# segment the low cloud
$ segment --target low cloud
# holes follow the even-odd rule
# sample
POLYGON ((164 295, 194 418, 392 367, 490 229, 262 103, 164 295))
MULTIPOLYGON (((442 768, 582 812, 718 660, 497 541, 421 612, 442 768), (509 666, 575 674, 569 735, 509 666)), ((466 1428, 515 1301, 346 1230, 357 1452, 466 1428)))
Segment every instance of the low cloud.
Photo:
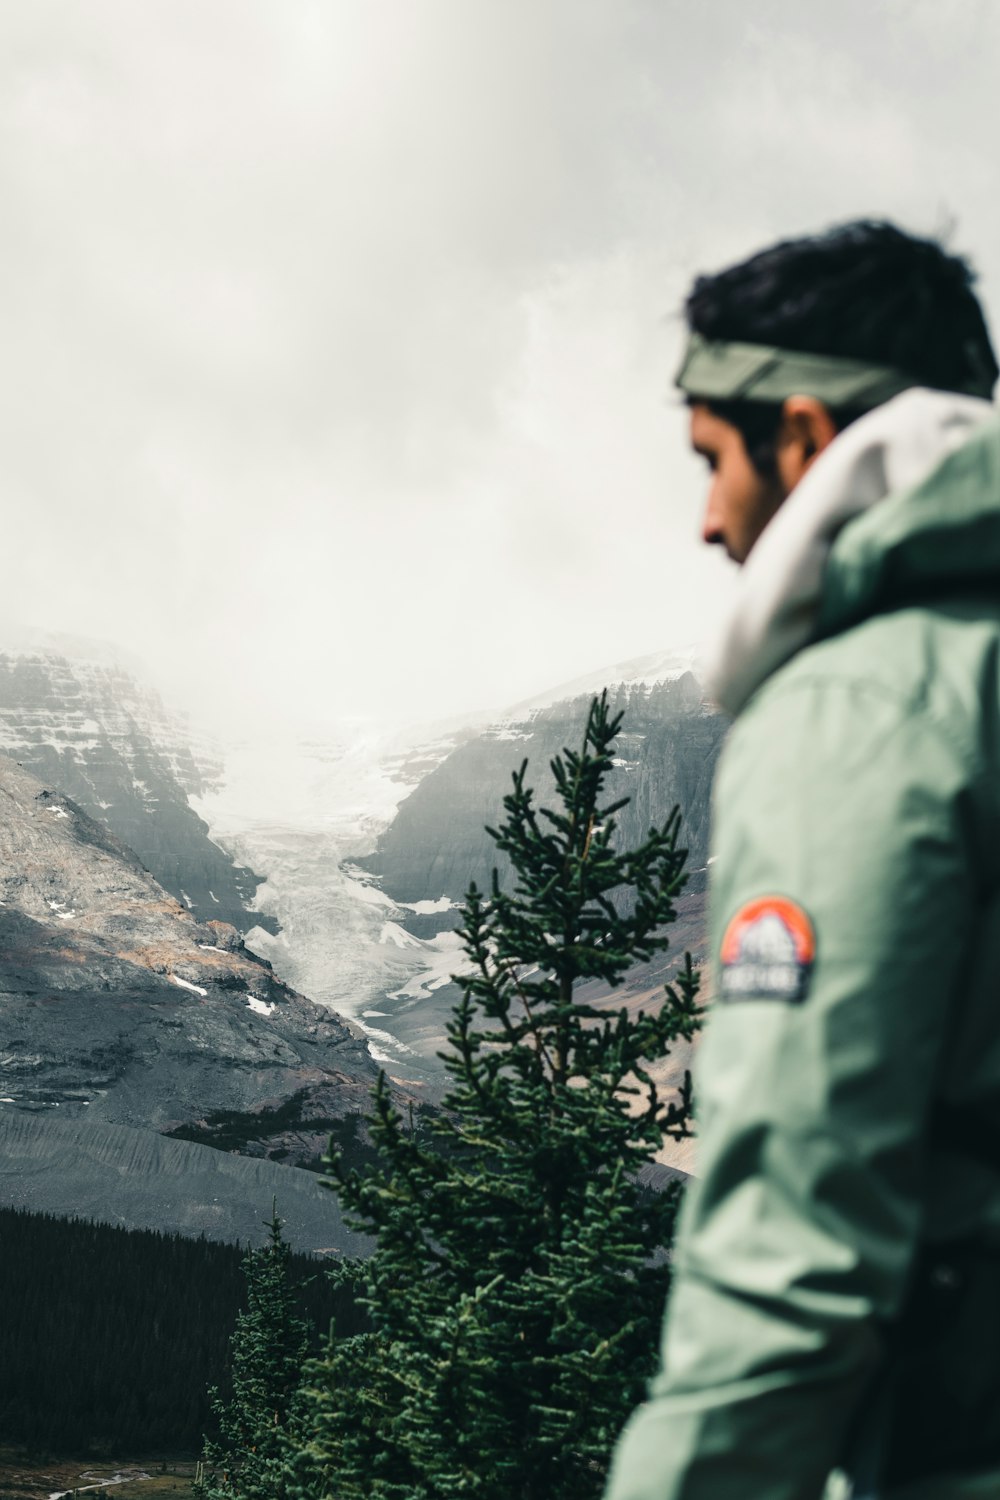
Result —
POLYGON ((944 39, 935 8, 847 3, 835 16, 789 3, 694 8, 667 0, 513 0, 369 0, 362 6, 271 0, 96 0, 83 11, 67 0, 39 0, 0 13, 0 172, 8 210, 1 295, 0 465, 5 501, 7 613, 29 623, 130 644, 170 693, 199 709, 250 722, 270 710, 308 721, 333 702, 345 713, 433 713, 521 696, 593 665, 704 635, 725 601, 729 571, 696 544, 701 473, 685 453, 684 421, 667 394, 681 334, 675 314, 691 277, 774 236, 873 211, 931 230, 950 214, 981 267, 988 300, 997 284, 1000 211, 986 186, 1000 36, 989 8, 969 6, 944 39), (940 48, 964 65, 941 78, 940 48))

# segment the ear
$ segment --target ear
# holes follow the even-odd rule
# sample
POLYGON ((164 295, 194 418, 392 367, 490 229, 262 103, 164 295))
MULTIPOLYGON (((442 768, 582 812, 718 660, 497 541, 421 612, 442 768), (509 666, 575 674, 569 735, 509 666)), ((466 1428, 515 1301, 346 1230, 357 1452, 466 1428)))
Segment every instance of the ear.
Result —
POLYGON ((837 436, 838 429, 829 408, 813 396, 795 395, 784 400, 776 443, 776 460, 780 482, 786 496, 792 491, 817 457, 837 436))

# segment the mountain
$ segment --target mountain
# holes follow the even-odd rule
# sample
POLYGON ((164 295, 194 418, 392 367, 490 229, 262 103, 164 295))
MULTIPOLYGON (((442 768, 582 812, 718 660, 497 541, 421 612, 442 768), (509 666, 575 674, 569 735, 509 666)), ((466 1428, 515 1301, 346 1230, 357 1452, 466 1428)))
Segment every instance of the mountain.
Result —
MULTIPOLYGON (((707 704, 687 654, 659 653, 601 670, 515 707, 476 736, 460 744, 418 784, 379 837, 372 855, 358 863, 381 895, 397 906, 391 922, 384 923, 382 940, 407 947, 413 959, 423 957, 425 968, 377 1000, 378 1024, 412 1055, 421 1058, 429 1081, 434 1082, 446 1021, 459 993, 447 976, 463 962, 455 932, 458 908, 471 881, 488 890, 495 867, 502 885, 512 880, 512 869, 485 829, 499 825, 513 770, 527 760, 526 784, 535 789, 535 807, 551 805, 555 788, 549 762, 565 748, 580 749, 590 701, 606 687, 612 708, 623 713, 613 771, 606 784, 606 802, 630 799, 616 815, 619 846, 635 846, 678 805, 682 812, 681 841, 688 851, 688 882, 678 902, 669 952, 634 968, 616 990, 595 983, 580 990, 580 998, 596 1005, 634 1010, 655 1006, 686 950, 699 965, 706 956, 705 899, 709 853, 711 785, 727 722, 707 704)), ((676 1087, 692 1059, 692 1048, 682 1044, 653 1072, 662 1088, 676 1087)), ((692 1165, 691 1145, 668 1145, 659 1159, 687 1170, 692 1165)))
POLYGON ((250 910, 259 881, 251 869, 238 865, 209 839, 207 826, 190 805, 189 797, 205 794, 223 773, 220 759, 205 747, 195 747, 185 725, 167 712, 161 700, 122 663, 118 652, 97 643, 34 634, 0 646, 0 751, 67 796, 129 846, 161 885, 203 920, 219 919, 245 931, 257 924, 274 930, 273 919, 250 910))
POLYGON ((249 952, 232 925, 200 921, 150 876, 132 852, 63 793, 51 790, 10 760, 0 756, 0 1059, 3 1110, 155 1130, 213 1144, 221 1131, 227 1148, 299 1163, 314 1160, 334 1127, 353 1137, 355 1116, 365 1109, 376 1070, 362 1035, 334 1013, 317 1007, 276 978, 269 965, 249 952))
MULTIPOLYGON (((246 933, 247 945, 270 961, 287 982, 317 1002, 350 1016, 366 1031, 373 1054, 397 1073, 410 1074, 409 1058, 367 1013, 383 993, 396 989, 425 967, 425 951, 392 924, 400 912, 369 878, 360 879, 353 861, 372 852, 377 836, 392 820, 401 801, 474 730, 463 721, 407 731, 383 730, 369 723, 345 722, 320 734, 296 735, 274 725, 271 732, 227 746, 225 780, 193 803, 217 842, 237 860, 266 873, 256 902, 280 930, 277 935, 257 929, 246 933)), ((440 953, 438 962, 451 964, 451 956, 440 953)))
POLYGON ((276 1202, 288 1243, 296 1250, 358 1254, 370 1247, 370 1240, 346 1226, 337 1201, 313 1173, 232 1154, 182 1140, 168 1139, 151 1131, 82 1120, 55 1119, 11 1111, 0 1117, 0 1188, 5 1206, 111 1223, 126 1229, 153 1228, 162 1232, 247 1244, 260 1243, 261 1227, 276 1202))
MULTIPOLYGON (((400 904, 461 900, 471 881, 487 888, 495 865, 503 881, 510 872, 505 856, 498 855, 486 829, 503 819, 502 799, 510 789, 512 770, 528 759, 528 784, 536 789, 536 806, 551 800, 553 784, 549 761, 566 746, 579 749, 592 693, 588 691, 539 706, 513 711, 461 745, 417 785, 378 840, 374 854, 360 862, 392 900, 400 904)), ((607 784, 608 802, 627 796, 629 804, 616 815, 624 844, 638 844, 652 825, 662 823, 676 803, 681 806, 691 890, 703 889, 708 857, 711 781, 726 722, 707 708, 695 674, 682 669, 651 682, 628 680, 609 684, 609 703, 624 714, 613 772, 607 784)), ((421 936, 443 924, 430 914, 416 915, 404 924, 421 936)))
MULTIPOLYGON (((40 1119, 29 1114, 0 1115, 0 1185, 5 1206, 110 1223, 125 1229, 149 1228, 212 1240, 258 1244, 275 1200, 283 1223, 283 1237, 296 1250, 354 1255, 368 1252, 373 1241, 346 1225, 336 1195, 324 1187, 316 1174, 164 1137, 150 1131, 79 1121, 40 1119)), ((651 1164, 640 1171, 641 1180, 657 1188, 677 1174, 651 1164)))
MULTIPOLYGON (((685 948, 698 959, 705 955, 704 892, 708 854, 710 787, 726 724, 705 702, 690 652, 660 652, 600 669, 491 716, 485 714, 389 743, 370 732, 343 731, 340 741, 247 750, 227 763, 227 785, 197 803, 214 836, 233 854, 266 874, 258 899, 281 923, 279 938, 251 932, 247 939, 289 982, 349 1015, 365 1028, 373 1053, 393 1072, 433 1093, 443 1081, 438 1053, 456 990, 448 979, 464 962, 456 927, 459 905, 471 879, 487 886, 494 863, 505 879, 510 872, 484 829, 499 822, 512 771, 528 757, 528 780, 544 803, 551 791, 550 758, 565 746, 579 746, 591 697, 607 685, 613 703, 626 711, 608 800, 627 794, 632 801, 619 815, 623 838, 636 843, 678 803, 683 811, 682 839, 689 849, 690 883, 679 901, 671 953, 634 971, 615 995, 588 992, 587 998, 633 1007, 654 1004, 685 948)), ((690 1056, 681 1048, 660 1075, 675 1082, 690 1056)), ((669 1157, 686 1167, 686 1150, 669 1157)))

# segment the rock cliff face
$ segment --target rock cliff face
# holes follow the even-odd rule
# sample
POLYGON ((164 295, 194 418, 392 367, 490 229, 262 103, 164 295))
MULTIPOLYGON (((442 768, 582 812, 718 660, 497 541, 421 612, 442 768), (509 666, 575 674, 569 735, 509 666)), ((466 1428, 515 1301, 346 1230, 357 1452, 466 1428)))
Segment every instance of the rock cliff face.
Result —
POLYGON ((83 647, 74 656, 53 648, 35 647, 16 651, 0 651, 0 749, 52 788, 62 791, 133 850, 157 881, 203 920, 218 919, 245 931, 255 924, 274 930, 274 922, 250 910, 259 881, 251 870, 238 866, 209 839, 207 826, 188 804, 188 796, 205 793, 222 771, 209 754, 194 752, 181 725, 167 714, 161 700, 97 647, 89 656, 83 647))
MULTIPOLYGON (((442 898, 460 902, 472 879, 486 887, 495 864, 504 880, 509 868, 484 829, 503 819, 502 800, 511 787, 511 771, 528 758, 527 782, 536 789, 536 805, 544 805, 553 795, 549 761, 565 747, 579 748, 592 694, 587 693, 507 719, 458 747, 415 788, 379 841, 374 856, 362 862, 394 901, 413 904, 442 898)), ((652 825, 662 823, 676 803, 683 815, 682 840, 688 848, 689 890, 703 890, 708 854, 711 779, 724 731, 724 721, 706 708, 694 674, 686 672, 655 684, 623 684, 610 688, 611 706, 625 711, 614 771, 607 786, 608 802, 626 796, 631 800, 616 816, 624 844, 639 843, 652 825)), ((433 919, 426 917, 406 924, 422 935, 433 919)))
POLYGON ((133 853, 64 794, 52 791, 10 760, 0 759, 0 1109, 152 1129, 207 1140, 221 1119, 227 1123, 227 1146, 290 1161, 310 1160, 323 1148, 331 1125, 364 1109, 376 1070, 364 1042, 339 1016, 316 1007, 276 979, 269 965, 249 953, 232 925, 201 921, 149 876, 133 853))

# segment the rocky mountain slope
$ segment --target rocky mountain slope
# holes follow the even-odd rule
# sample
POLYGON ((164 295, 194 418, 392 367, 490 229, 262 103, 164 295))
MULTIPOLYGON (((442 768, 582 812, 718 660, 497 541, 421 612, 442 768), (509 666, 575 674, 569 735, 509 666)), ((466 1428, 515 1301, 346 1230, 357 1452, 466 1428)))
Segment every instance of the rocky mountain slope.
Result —
POLYGON ((54 789, 61 790, 132 849, 157 881, 203 920, 220 919, 244 931, 257 924, 274 930, 274 921, 250 910, 259 880, 249 868, 239 866, 209 839, 207 826, 189 804, 189 797, 204 794, 219 778, 222 766, 208 750, 194 748, 184 726, 168 714, 161 701, 100 644, 38 637, 5 649, 0 641, 0 749, 54 789))
POLYGON ((0 1189, 5 1205, 64 1216, 98 1220, 131 1229, 154 1227, 162 1232, 251 1244, 260 1243, 261 1226, 276 1201, 287 1241, 298 1251, 362 1254, 370 1241, 345 1226, 335 1195, 324 1188, 315 1174, 227 1153, 185 1141, 169 1139, 148 1130, 8 1111, 0 1116, 0 1189))
MULTIPOLYGON (((553 789, 549 761, 565 747, 579 748, 592 694, 587 693, 510 715, 458 747, 414 789, 378 841, 374 855, 362 863, 389 897, 402 904, 441 900, 460 901, 472 880, 487 887, 494 864, 504 880, 509 868, 485 830, 503 818, 502 801, 511 786, 511 771, 528 759, 527 783, 536 789, 536 806, 550 801, 553 789)), ((614 709, 625 711, 613 774, 606 787, 609 802, 627 796, 630 803, 617 815, 622 843, 636 844, 679 803, 683 818, 682 838, 689 851, 690 889, 703 889, 708 856, 711 780, 726 724, 706 708, 699 684, 691 672, 684 671, 653 683, 613 683, 608 696, 614 709)), ((407 922, 410 931, 428 928, 426 922, 407 922)))
POLYGON ((145 871, 136 856, 65 795, 49 789, 9 759, 0 759, 0 1108, 143 1128, 208 1140, 224 1121, 227 1145, 290 1161, 310 1160, 324 1147, 331 1125, 364 1110, 376 1069, 362 1037, 335 1014, 318 1008, 277 980, 269 966, 246 950, 235 928, 221 922, 201 923, 145 871))

